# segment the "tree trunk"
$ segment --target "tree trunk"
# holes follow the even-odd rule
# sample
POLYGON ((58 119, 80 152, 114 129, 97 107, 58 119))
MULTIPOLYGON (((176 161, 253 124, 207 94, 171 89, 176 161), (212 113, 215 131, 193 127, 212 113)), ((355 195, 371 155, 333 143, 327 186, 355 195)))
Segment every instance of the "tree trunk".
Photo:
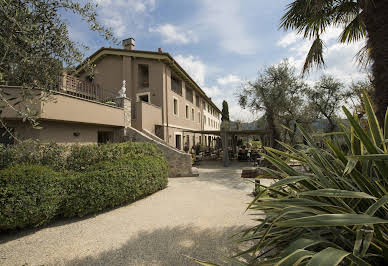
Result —
POLYGON ((374 1, 365 1, 364 4, 363 9, 365 13, 365 22, 368 35, 368 44, 370 45, 371 49, 370 53, 372 61, 373 84, 375 89, 374 96, 374 101, 376 108, 376 115, 382 127, 388 104, 388 29, 388 1, 384 0, 376 0, 374 1))
POLYGON ((266 114, 266 118, 268 125, 269 131, 271 132, 271 136, 270 136, 273 149, 274 148, 279 148, 280 145, 278 144, 276 140, 280 140, 280 135, 279 131, 276 126, 275 119, 275 118, 272 112, 267 112, 266 114))
POLYGON ((295 139, 296 135, 297 127, 296 123, 293 124, 293 129, 291 130, 293 130, 290 136, 290 143, 291 145, 295 145, 295 139))
POLYGON ((336 124, 333 120, 332 118, 328 117, 327 119, 329 123, 328 131, 327 132, 329 133, 334 132, 335 128, 336 128, 336 124))

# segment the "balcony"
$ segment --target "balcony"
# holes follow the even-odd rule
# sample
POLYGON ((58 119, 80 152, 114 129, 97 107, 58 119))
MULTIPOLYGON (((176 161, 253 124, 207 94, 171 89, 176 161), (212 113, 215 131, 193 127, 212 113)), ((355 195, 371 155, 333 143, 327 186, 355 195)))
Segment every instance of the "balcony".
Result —
MULTIPOLYGON (((45 95, 43 91, 35 90, 33 92, 34 96, 30 102, 24 101, 13 109, 8 107, 2 109, 1 117, 5 119, 22 119, 18 111, 24 112, 28 109, 34 111, 39 119, 92 124, 115 126, 124 126, 124 109, 117 104, 116 105, 103 103, 109 100, 109 98, 105 98, 102 90, 97 85, 91 85, 74 78, 67 76, 58 87, 54 89, 52 94, 47 97, 41 97, 45 95)), ((13 99, 9 102, 14 105, 22 95, 22 90, 20 87, 8 86, 1 86, 1 89, 7 93, 13 99)), ((116 100, 111 97, 110 101, 116 100)))
POLYGON ((155 129, 155 125, 160 125, 162 122, 162 112, 161 108, 152 104, 146 102, 140 101, 139 101, 135 103, 134 104, 135 117, 133 117, 132 122, 132 126, 139 130, 146 130, 151 133, 155 135, 156 135, 155 129))

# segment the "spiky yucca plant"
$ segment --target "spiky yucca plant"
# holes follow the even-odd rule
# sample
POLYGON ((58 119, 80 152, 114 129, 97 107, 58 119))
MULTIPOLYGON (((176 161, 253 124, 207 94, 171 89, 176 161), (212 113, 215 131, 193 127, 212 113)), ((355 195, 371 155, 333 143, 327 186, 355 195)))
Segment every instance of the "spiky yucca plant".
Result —
POLYGON ((254 259, 249 265, 384 265, 388 265, 388 154, 387 150, 388 140, 388 109, 386 114, 384 128, 380 128, 368 97, 364 94, 367 121, 362 123, 344 107, 344 112, 351 126, 342 126, 343 132, 337 133, 343 140, 341 145, 338 137, 325 139, 326 148, 320 148, 316 146, 311 136, 301 128, 300 129, 307 143, 302 149, 296 149, 284 143, 280 143, 287 152, 266 147, 268 154, 263 156, 277 169, 262 168, 277 181, 267 187, 252 201, 248 208, 259 214, 263 212, 263 218, 257 219, 258 224, 242 233, 241 241, 253 241, 254 245, 243 253, 254 253, 254 259), (301 163, 301 168, 292 168, 287 163, 288 159, 301 163))

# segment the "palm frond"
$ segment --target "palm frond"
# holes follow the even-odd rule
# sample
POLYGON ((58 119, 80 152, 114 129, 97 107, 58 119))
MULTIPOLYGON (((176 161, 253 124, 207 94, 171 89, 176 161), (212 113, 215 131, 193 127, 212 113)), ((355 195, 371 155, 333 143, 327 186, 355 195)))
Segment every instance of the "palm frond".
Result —
POLYGON ((353 116, 344 108, 349 124, 340 137, 348 140, 341 145, 337 140, 326 140, 327 148, 316 147, 312 138, 302 127, 300 130, 307 143, 304 149, 287 149, 287 152, 270 149, 264 157, 276 169, 268 172, 277 181, 269 186, 263 186, 263 191, 247 206, 250 210, 266 216, 257 225, 244 231, 242 241, 253 241, 253 245, 244 252, 253 253, 256 259, 248 265, 351 265, 386 265, 388 261, 385 255, 388 250, 387 240, 388 224, 388 159, 385 139, 388 121, 388 110, 386 126, 380 127, 374 114, 368 96, 363 94, 367 116, 366 125, 353 116), (291 168, 286 162, 291 158, 303 166, 291 168), (343 150, 342 145, 347 145, 347 149, 343 150))
POLYGON ((320 67, 324 66, 325 64, 323 57, 323 48, 324 44, 323 42, 318 35, 317 37, 312 44, 312 45, 307 56, 306 57, 305 62, 303 68, 303 74, 307 73, 309 70, 315 66, 320 67))
POLYGON ((370 54, 371 54, 371 48, 368 42, 366 42, 366 44, 356 53, 355 58, 360 68, 367 68, 370 64, 372 61, 370 54))
POLYGON ((340 36, 340 39, 341 43, 351 42, 355 42, 360 40, 366 37, 366 28, 365 23, 363 17, 364 15, 362 11, 361 13, 356 16, 350 23, 346 25, 340 36))

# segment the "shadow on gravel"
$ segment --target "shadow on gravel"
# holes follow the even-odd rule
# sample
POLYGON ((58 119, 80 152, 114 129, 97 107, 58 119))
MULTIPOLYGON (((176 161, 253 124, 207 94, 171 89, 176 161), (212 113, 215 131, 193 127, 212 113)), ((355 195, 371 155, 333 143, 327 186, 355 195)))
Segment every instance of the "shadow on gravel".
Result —
POLYGON ((48 223, 34 228, 34 227, 10 230, 5 231, 0 233, 0 244, 3 244, 13 240, 15 240, 35 233, 42 229, 49 228, 58 227, 77 222, 93 218, 101 214, 109 212, 113 210, 133 204, 134 202, 142 200, 150 196, 163 190, 163 189, 151 194, 150 194, 131 202, 124 203, 114 207, 109 207, 96 213, 89 214, 81 217, 75 216, 77 217, 58 217, 54 219, 48 223))
MULTIPOLYGON (((90 256, 57 263, 68 265, 167 265, 199 265, 187 256, 223 265, 236 265, 225 259, 248 247, 247 244, 236 243, 236 241, 229 239, 232 235, 244 229, 243 227, 227 227, 215 230, 211 229, 201 230, 192 226, 178 226, 158 229, 150 232, 142 231, 135 237, 126 242, 121 248, 100 253, 94 256, 90 256)), ((249 260, 251 258, 247 255, 245 259, 249 260)))

